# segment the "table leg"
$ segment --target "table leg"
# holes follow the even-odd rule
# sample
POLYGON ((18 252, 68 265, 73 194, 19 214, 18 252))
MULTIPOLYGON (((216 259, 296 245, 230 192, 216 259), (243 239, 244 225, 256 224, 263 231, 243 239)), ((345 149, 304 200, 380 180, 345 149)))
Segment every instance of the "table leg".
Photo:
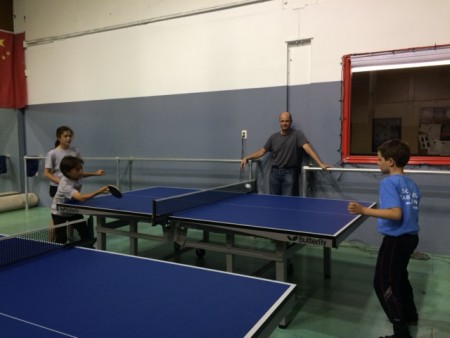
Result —
POLYGON ((285 282, 287 279, 287 257, 286 253, 287 249, 287 243, 285 242, 278 241, 275 243, 276 247, 276 253, 280 258, 280 260, 277 260, 275 263, 276 281, 277 280, 285 282))
POLYGON ((129 228, 130 226, 130 254, 133 255, 137 255, 138 253, 138 238, 135 236, 133 236, 137 233, 138 229, 138 222, 134 221, 130 221, 129 228))
POLYGON ((101 228, 102 229, 105 226, 106 222, 105 217, 101 216, 97 216, 97 249, 102 250, 106 250, 106 233, 102 232, 101 228))
MULTIPOLYGON (((234 254, 230 253, 226 253, 226 268, 228 272, 233 272, 234 268, 234 254)), ((230 249, 234 247, 235 243, 235 239, 233 234, 226 234, 226 247, 230 249)))
POLYGON ((327 247, 324 247, 323 254, 324 273, 325 278, 330 278, 331 276, 331 248, 327 247))
POLYGON ((204 243, 208 243, 209 241, 209 231, 203 230, 203 239, 202 239, 204 243))
MULTIPOLYGON (((287 280, 289 259, 290 255, 289 244, 285 242, 277 241, 275 243, 275 247, 276 253, 279 259, 275 261, 276 280, 286 282, 287 280)), ((279 326, 281 328, 286 328, 296 315, 299 310, 295 307, 280 321, 279 326)))

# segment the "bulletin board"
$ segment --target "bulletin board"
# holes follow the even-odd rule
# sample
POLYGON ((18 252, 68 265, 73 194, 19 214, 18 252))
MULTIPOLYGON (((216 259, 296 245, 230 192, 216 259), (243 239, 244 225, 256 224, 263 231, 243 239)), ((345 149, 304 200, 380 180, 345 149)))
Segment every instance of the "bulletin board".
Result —
POLYGON ((446 156, 450 155, 450 107, 425 107, 420 109, 419 120, 419 147, 422 153, 427 155, 446 156))

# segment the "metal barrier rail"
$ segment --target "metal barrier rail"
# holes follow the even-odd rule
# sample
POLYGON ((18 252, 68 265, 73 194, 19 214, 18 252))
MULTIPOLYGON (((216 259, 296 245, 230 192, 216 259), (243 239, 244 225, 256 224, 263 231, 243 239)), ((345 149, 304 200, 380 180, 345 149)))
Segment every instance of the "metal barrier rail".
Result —
MULTIPOLYGON (((338 167, 334 168, 332 167, 325 170, 319 167, 303 166, 302 177, 302 196, 306 196, 307 181, 306 172, 309 171, 319 171, 342 172, 363 172, 380 173, 381 175, 380 169, 370 168, 342 168, 338 167)), ((450 175, 450 171, 446 170, 411 170, 405 169, 404 172, 408 174, 419 174, 440 175, 450 175)))
MULTIPOLYGON (((109 161, 116 161, 116 186, 120 188, 120 165, 121 161, 127 161, 130 166, 132 165, 133 161, 137 161, 180 162, 192 162, 215 163, 240 163, 240 160, 232 159, 211 159, 189 158, 173 158, 151 157, 136 157, 131 156, 127 157, 83 157, 84 160, 109 161)), ((24 162, 24 180, 25 196, 27 196, 25 200, 25 206, 28 210, 28 194, 29 189, 28 185, 27 166, 27 160, 44 160, 47 158, 44 156, 24 156, 23 160, 24 162)), ((252 161, 249 161, 249 180, 253 179, 252 178, 252 161)), ((132 169, 129 172, 129 183, 132 179, 132 169)))

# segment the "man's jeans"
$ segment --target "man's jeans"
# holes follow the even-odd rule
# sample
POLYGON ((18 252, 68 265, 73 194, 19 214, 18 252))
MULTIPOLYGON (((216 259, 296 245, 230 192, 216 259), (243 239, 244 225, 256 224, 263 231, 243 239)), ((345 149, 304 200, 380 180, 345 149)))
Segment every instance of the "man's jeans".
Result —
POLYGON ((270 188, 270 194, 277 195, 288 195, 292 196, 294 192, 294 188, 297 183, 297 176, 298 178, 297 168, 293 167, 289 168, 282 168, 272 167, 270 174, 270 182, 269 180, 270 188))

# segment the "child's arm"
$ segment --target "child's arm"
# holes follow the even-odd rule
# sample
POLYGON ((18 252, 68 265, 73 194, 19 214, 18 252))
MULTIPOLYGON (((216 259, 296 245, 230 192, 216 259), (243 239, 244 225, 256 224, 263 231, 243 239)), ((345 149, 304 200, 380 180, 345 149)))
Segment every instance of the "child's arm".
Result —
POLYGON ((72 195, 72 199, 82 202, 83 202, 92 198, 100 194, 109 192, 108 191, 108 187, 106 186, 103 187, 95 191, 90 193, 82 194, 81 193, 77 191, 72 195))
POLYGON ((83 172, 83 177, 86 178, 84 177, 97 176, 101 176, 105 174, 105 171, 101 169, 96 170, 98 171, 92 172, 83 172))
POLYGON ((59 181, 60 179, 52 174, 52 170, 49 168, 45 168, 44 171, 44 176, 54 183, 59 184, 59 181))
POLYGON ((402 208, 373 209, 369 208, 363 206, 356 202, 350 202, 347 208, 349 213, 354 214, 359 214, 374 217, 392 220, 397 221, 402 218, 402 208))

